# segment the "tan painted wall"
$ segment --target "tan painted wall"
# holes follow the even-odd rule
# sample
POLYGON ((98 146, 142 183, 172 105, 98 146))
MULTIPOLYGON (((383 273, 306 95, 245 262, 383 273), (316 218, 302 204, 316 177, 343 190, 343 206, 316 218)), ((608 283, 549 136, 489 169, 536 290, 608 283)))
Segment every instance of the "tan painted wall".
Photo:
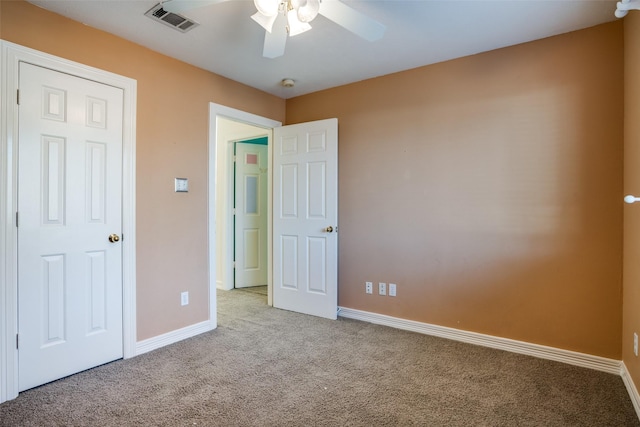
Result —
POLYGON ((277 120, 284 120, 285 104, 283 100, 154 52, 140 46, 20 1, 2 1, 0 24, 0 38, 12 42, 135 79, 138 83, 137 122, 137 337, 141 340, 203 321, 208 319, 207 230, 207 174, 208 102, 214 102, 277 120), (173 190, 173 177, 189 177, 190 193, 177 195, 173 190), (190 291, 190 305, 180 307, 181 291, 190 291))
MULTIPOLYGON (((331 117, 340 119, 340 304, 349 307, 615 358, 621 358, 622 185, 623 35, 620 22, 388 76, 286 101, 288 123, 331 117), (365 280, 398 283, 397 298, 364 295, 365 280)), ((0 38, 137 79, 138 83, 137 173, 138 245, 138 339, 143 339, 207 319, 206 243, 206 193, 207 103, 211 101, 284 122, 286 102, 22 2, 1 2, 0 38), (171 182, 175 176, 190 177, 190 194, 174 195, 171 182), (191 292, 191 305, 179 307, 179 293, 185 289, 191 292)))
POLYGON ((287 100, 287 124, 332 117, 339 118, 339 302, 341 306, 619 359, 621 350, 622 290, 623 26, 615 23, 344 86, 287 100), (397 298, 365 295, 364 281, 397 283, 397 298))
MULTIPOLYGON (((640 43, 640 12, 630 12, 624 20, 625 56, 625 112, 624 137, 625 141, 624 184, 625 194, 640 195, 640 43)), ((640 386, 640 359, 633 354, 633 332, 640 334, 640 204, 624 206, 624 276, 622 358, 637 388, 640 386)))

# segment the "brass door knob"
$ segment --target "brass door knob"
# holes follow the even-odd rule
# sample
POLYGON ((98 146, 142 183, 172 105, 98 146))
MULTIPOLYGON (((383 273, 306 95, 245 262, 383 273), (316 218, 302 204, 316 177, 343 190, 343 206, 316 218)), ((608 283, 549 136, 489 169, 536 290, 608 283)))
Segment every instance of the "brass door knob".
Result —
POLYGON ((329 233, 333 232, 333 227, 331 226, 329 226, 324 230, 329 233))
POLYGON ((111 234, 110 236, 109 234, 108 240, 113 243, 120 241, 120 237, 116 234, 111 234))

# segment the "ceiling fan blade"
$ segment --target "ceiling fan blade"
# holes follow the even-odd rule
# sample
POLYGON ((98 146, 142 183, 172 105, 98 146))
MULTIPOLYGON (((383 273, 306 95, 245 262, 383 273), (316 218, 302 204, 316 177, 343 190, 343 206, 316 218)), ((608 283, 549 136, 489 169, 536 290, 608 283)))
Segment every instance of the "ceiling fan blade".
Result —
POLYGON ((284 53, 288 35, 286 26, 287 22, 286 18, 283 14, 279 14, 274 24, 271 32, 265 31, 265 35, 263 51, 263 56, 271 59, 282 56, 284 53))
POLYGON ((165 11, 173 13, 179 13, 193 9, 199 8, 227 1, 230 0, 168 0, 162 2, 162 7, 165 11))
POLYGON ((355 10, 338 0, 322 0, 319 13, 341 26, 359 36, 369 41, 374 41, 383 37, 386 27, 382 24, 355 10))

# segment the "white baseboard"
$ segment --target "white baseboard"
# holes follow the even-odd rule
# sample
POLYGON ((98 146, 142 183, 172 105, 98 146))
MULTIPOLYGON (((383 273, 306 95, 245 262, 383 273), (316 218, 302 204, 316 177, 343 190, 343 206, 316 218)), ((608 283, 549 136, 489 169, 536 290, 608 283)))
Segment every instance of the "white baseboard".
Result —
POLYGON ((144 340, 136 343, 135 354, 140 355, 151 351, 209 331, 215 329, 215 328, 210 321, 205 321, 187 327, 144 340))
POLYGON ((640 396, 637 389, 625 364, 621 362, 620 376, 621 376, 630 397, 637 415, 640 419, 640 396))
POLYGON ((397 318, 385 315, 342 307, 340 306, 338 316, 348 318, 419 333, 507 351, 565 363, 618 375, 621 375, 621 361, 535 344, 504 338, 414 321, 397 318))
POLYGON ((216 288, 218 289, 225 290, 229 290, 233 289, 233 284, 228 285, 226 284, 222 281, 216 281, 216 288))

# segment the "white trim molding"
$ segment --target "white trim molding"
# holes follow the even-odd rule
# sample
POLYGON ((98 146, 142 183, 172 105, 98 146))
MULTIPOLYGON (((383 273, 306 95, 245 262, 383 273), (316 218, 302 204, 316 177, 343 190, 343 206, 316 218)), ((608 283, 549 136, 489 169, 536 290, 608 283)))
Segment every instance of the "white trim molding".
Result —
POLYGON ((638 418, 640 418, 640 395, 624 362, 621 362, 620 375, 627 390, 632 402, 638 418))
POLYGON ((488 335, 425 323, 397 318, 385 315, 347 308, 340 306, 339 313, 340 317, 348 318, 419 333, 506 351, 565 363, 576 366, 588 368, 617 375, 621 375, 621 362, 617 360, 571 351, 488 335))
POLYGON ((160 348, 209 331, 215 329, 215 325, 212 321, 208 320, 160 335, 140 341, 136 344, 135 353, 137 356, 160 348))
POLYGON ((17 236, 15 219, 17 208, 17 173, 18 111, 16 99, 20 62, 25 62, 123 89, 124 98, 123 123, 123 188, 122 200, 123 298, 123 352, 125 358, 136 356, 136 229, 135 225, 136 171, 136 114, 137 82, 133 79, 84 65, 12 43, 0 40, 0 222, 0 403, 17 397, 19 388, 18 377, 18 352, 16 348, 16 339, 18 328, 17 261, 17 236))

